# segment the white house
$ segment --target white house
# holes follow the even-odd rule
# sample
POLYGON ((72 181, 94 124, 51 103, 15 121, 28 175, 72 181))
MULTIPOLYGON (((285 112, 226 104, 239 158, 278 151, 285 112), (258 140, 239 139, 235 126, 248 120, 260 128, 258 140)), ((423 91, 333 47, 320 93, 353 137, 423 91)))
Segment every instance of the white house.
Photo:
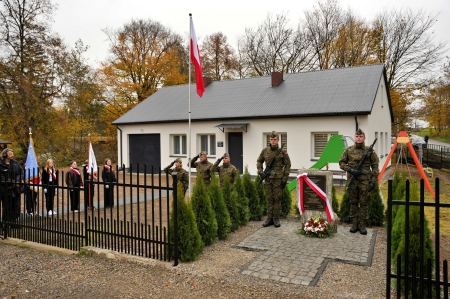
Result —
MULTIPOLYGON (((365 131, 367 146, 376 138, 378 139, 375 149, 380 158, 380 165, 383 165, 390 150, 391 134, 391 125, 393 118, 389 92, 386 88, 386 71, 383 64, 288 74, 275 72, 270 76, 215 82, 205 78, 206 90, 202 98, 197 97, 195 85, 191 85, 191 133, 189 137, 188 114, 189 110, 188 85, 164 87, 112 123, 118 127, 119 164, 128 167, 139 162, 142 170, 144 165, 163 168, 177 157, 183 158, 185 169, 188 161, 188 139, 191 139, 191 157, 203 150, 207 150, 209 159, 212 163, 226 152, 230 153, 231 163, 242 170, 247 165, 251 174, 256 174, 256 160, 260 152, 268 143, 268 134, 274 130, 278 132, 289 153, 293 169, 308 168, 318 160, 329 137, 333 134, 340 134, 353 137, 357 125, 365 131)), ((330 169, 338 169, 338 164, 330 165, 330 169)), ((352 139, 346 139, 349 145, 353 144, 352 139)))

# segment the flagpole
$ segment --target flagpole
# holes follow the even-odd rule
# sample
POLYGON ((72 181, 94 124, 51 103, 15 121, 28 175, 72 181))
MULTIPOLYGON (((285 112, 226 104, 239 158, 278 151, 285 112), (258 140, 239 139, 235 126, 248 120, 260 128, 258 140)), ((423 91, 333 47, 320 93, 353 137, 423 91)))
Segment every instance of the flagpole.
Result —
POLYGON ((189 68, 188 72, 189 76, 188 89, 188 139, 187 137, 188 145, 188 159, 189 177, 188 182, 189 180, 188 189, 189 191, 188 196, 188 200, 190 200, 191 196, 191 169, 192 169, 190 164, 191 162, 191 106, 190 102, 191 88, 191 61, 190 54, 192 50, 191 47, 191 23, 192 15, 193 14, 189 13, 190 18, 189 19, 189 68))

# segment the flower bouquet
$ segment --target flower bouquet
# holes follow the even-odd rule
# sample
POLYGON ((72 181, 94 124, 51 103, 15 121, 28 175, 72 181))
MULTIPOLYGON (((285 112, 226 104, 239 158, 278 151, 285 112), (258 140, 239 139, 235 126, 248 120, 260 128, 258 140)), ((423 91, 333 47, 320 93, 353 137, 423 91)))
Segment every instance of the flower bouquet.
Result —
POLYGON ((330 237, 333 235, 332 233, 330 224, 325 220, 319 216, 315 216, 315 217, 310 218, 305 224, 299 231, 302 235, 304 235, 308 237, 325 238, 330 237))

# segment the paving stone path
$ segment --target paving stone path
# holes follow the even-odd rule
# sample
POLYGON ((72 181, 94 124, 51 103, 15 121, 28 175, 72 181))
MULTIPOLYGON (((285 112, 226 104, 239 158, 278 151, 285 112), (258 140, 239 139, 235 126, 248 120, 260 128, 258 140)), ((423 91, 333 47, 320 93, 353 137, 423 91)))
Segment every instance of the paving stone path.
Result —
POLYGON ((349 227, 339 225, 337 233, 331 238, 310 238, 297 233, 302 224, 298 221, 282 221, 280 229, 273 226, 261 228, 234 246, 245 250, 262 251, 259 256, 240 273, 250 275, 264 279, 268 279, 288 283, 314 286, 320 277, 328 262, 342 262, 365 266, 371 266, 376 236, 376 229, 367 229, 367 235, 362 235, 358 232, 354 234, 349 232, 349 227))

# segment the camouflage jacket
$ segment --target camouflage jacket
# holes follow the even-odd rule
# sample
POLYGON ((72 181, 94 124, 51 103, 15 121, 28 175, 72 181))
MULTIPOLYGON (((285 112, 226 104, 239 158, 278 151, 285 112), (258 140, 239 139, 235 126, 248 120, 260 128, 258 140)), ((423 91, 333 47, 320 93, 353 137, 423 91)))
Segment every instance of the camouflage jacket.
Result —
MULTIPOLYGON (((286 150, 284 149, 277 155, 275 159, 273 164, 272 171, 275 174, 269 176, 269 180, 277 178, 282 180, 282 182, 287 182, 291 166, 290 158, 286 150)), ((257 160, 257 165, 258 173, 261 173, 263 170, 263 163, 266 163, 266 166, 275 155, 280 148, 277 146, 273 148, 270 145, 262 150, 257 160)))
POLYGON ((206 160, 202 162, 195 162, 196 160, 196 158, 192 158, 190 165, 191 168, 196 168, 197 173, 200 173, 201 177, 202 177, 205 184, 208 185, 210 184, 211 178, 211 172, 213 164, 206 160))
MULTIPOLYGON (((185 193, 189 186, 189 183, 188 174, 186 170, 182 168, 183 167, 171 169, 172 165, 173 164, 171 164, 164 168, 164 172, 169 175, 171 175, 175 170, 177 173, 177 180, 182 183, 184 189, 183 190, 185 193)), ((173 184, 173 188, 176 188, 175 184, 174 186, 173 184)))
POLYGON ((221 161, 216 161, 213 166, 212 169, 213 172, 218 172, 219 174, 220 181, 220 185, 222 185, 225 176, 229 176, 230 182, 233 185, 237 170, 235 166, 230 163, 226 164, 221 165, 223 166, 218 166, 220 162, 221 161))
MULTIPOLYGON (((342 170, 347 171, 347 178, 351 178, 351 174, 348 172, 350 168, 356 169, 364 153, 370 148, 363 143, 362 145, 355 144, 347 148, 342 155, 339 161, 339 165, 342 170)), ((374 150, 366 158, 362 166, 362 170, 366 171, 370 174, 366 175, 362 174, 358 177, 362 181, 366 181, 370 180, 374 183, 376 183, 378 179, 379 169, 379 159, 374 150)))

